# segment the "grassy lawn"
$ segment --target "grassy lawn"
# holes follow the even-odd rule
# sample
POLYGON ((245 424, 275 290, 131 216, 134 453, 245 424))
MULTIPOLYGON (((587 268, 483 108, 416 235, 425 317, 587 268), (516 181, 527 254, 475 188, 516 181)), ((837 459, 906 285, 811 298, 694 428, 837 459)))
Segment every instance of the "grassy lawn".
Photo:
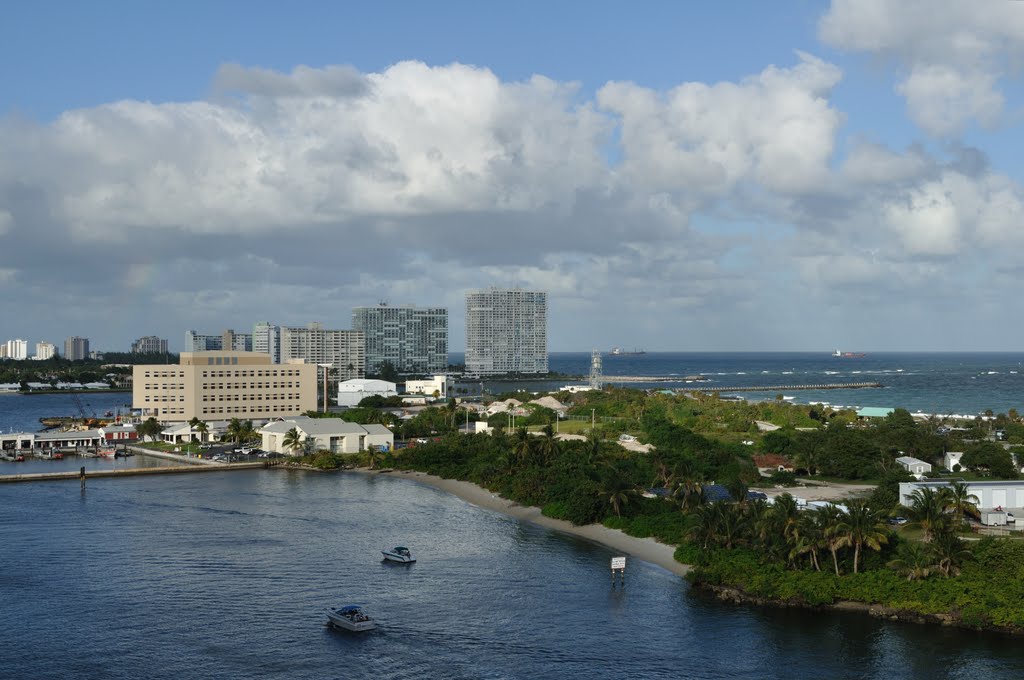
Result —
MULTIPOLYGON (((591 429, 591 423, 587 421, 566 420, 568 421, 560 421, 557 426, 556 431, 559 434, 587 434, 591 429)), ((529 432, 539 432, 543 430, 544 425, 535 425, 528 428, 529 432)))

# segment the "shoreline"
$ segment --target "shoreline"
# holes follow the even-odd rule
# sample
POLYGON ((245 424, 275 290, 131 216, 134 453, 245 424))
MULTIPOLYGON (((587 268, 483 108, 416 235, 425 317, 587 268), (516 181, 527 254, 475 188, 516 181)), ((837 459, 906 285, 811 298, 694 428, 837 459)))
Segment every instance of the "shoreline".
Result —
POLYGON ((611 529, 600 524, 576 526, 567 521, 544 516, 540 508, 518 504, 470 482, 443 478, 416 471, 373 471, 366 468, 359 468, 351 471, 366 474, 375 474, 412 480, 449 493, 473 505, 501 513, 519 520, 592 541, 620 551, 627 556, 656 565, 682 578, 690 571, 691 567, 675 560, 674 555, 676 548, 659 542, 652 538, 641 538, 630 536, 617 529, 611 529))

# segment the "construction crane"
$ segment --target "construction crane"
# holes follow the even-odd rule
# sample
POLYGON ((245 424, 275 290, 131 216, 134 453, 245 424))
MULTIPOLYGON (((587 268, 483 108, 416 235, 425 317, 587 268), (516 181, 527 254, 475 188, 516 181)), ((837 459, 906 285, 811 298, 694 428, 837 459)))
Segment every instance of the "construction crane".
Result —
POLYGON ((70 394, 76 406, 83 419, 96 418, 96 414, 90 405, 84 404, 77 393, 73 392, 70 394), (87 412, 86 407, 88 407, 91 413, 87 412))

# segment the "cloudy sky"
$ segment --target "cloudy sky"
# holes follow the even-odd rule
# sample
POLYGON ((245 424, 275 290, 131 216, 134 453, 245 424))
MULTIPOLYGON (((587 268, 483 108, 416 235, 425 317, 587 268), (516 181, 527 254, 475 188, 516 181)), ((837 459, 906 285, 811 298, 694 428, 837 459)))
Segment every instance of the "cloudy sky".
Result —
POLYGON ((10 3, 0 8, 0 337, 61 342, 68 335, 88 336, 96 349, 126 349, 138 335, 160 334, 180 351, 185 331, 249 330, 256 321, 349 328, 351 307, 386 301, 449 307, 452 351, 464 348, 464 290, 497 284, 549 291, 549 345, 554 352, 636 345, 651 350, 1019 350, 1024 344, 1024 3, 1011 0, 793 0, 782 3, 567 2, 145 3, 10 3))

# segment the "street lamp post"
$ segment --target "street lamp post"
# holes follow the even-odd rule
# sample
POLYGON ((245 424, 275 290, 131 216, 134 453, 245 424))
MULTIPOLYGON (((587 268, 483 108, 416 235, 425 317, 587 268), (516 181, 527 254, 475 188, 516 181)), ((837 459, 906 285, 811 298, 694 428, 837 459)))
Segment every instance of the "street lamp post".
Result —
POLYGON ((595 426, 595 413, 596 409, 592 408, 592 431, 594 430, 595 426))

